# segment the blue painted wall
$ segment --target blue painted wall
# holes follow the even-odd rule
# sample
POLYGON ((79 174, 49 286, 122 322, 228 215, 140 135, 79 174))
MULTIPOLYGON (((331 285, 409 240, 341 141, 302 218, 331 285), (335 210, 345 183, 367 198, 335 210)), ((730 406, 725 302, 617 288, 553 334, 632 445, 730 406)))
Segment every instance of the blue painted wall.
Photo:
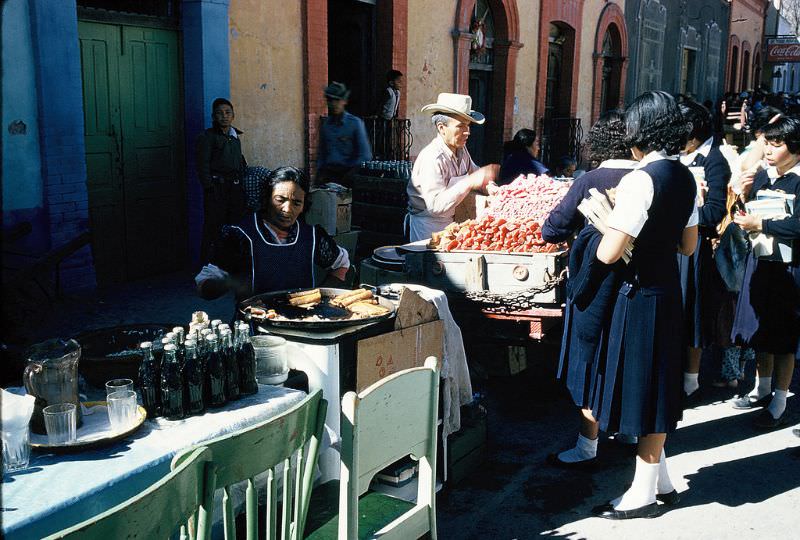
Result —
POLYGON ((184 0, 182 4, 182 27, 184 56, 185 124, 188 186, 188 209, 190 252, 193 263, 203 264, 207 261, 199 261, 199 248, 201 239, 203 216, 202 190, 197 179, 195 164, 195 139, 202 131, 211 125, 211 104, 216 97, 228 97, 230 93, 230 64, 228 34, 228 0, 184 0))

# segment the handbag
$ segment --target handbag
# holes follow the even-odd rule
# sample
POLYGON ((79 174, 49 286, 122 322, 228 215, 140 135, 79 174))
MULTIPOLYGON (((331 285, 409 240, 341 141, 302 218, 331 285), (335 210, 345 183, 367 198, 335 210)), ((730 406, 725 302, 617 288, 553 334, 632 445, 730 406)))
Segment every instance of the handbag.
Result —
POLYGON ((728 291, 737 293, 741 290, 747 258, 751 250, 751 245, 747 233, 734 223, 729 223, 720 236, 718 245, 714 253, 714 261, 728 291))

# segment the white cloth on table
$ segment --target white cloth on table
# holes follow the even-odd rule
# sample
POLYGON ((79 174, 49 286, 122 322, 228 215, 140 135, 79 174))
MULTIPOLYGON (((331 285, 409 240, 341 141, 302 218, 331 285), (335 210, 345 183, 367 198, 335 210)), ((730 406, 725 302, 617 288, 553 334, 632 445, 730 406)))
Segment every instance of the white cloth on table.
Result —
POLYGON ((461 406, 472 402, 473 394, 461 331, 454 319, 450 310, 446 294, 442 291, 415 284, 394 283, 387 286, 395 290, 406 287, 418 293, 424 299, 433 303, 438 310, 439 318, 444 322, 444 355, 441 361, 441 370, 440 375, 442 386, 443 439, 459 430, 461 426, 460 411, 461 406))

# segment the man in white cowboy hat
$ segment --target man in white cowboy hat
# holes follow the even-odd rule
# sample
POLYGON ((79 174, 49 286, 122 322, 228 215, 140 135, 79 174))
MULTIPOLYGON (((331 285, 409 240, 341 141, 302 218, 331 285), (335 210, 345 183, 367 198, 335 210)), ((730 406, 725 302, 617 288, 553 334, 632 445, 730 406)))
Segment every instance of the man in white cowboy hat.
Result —
POLYGON ((456 207, 472 191, 484 191, 499 175, 499 165, 495 164, 479 167, 473 162, 466 146, 472 123, 483 124, 486 118, 480 113, 473 110, 471 96, 449 93, 439 93, 436 103, 424 106, 420 111, 432 113, 431 120, 438 134, 419 154, 414 164, 411 180, 407 188, 409 200, 408 219, 409 237, 411 242, 431 237, 432 233, 440 231, 453 222, 456 207))

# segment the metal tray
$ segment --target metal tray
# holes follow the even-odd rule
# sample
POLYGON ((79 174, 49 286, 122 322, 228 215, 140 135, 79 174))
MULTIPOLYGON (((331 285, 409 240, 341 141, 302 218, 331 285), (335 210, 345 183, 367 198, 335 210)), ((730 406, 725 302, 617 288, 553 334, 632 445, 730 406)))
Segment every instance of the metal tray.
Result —
POLYGON ((349 292, 349 289, 329 288, 320 288, 323 299, 321 304, 311 309, 298 308, 288 305, 287 294, 304 289, 274 292, 254 296, 239 303, 239 311, 246 320, 250 321, 250 315, 244 308, 254 304, 265 309, 274 309, 280 314, 293 317, 292 320, 255 319, 253 320, 266 327, 297 329, 309 329, 332 330, 352 326, 368 324, 391 318, 395 315, 395 307, 392 302, 377 295, 376 291, 372 289, 374 294, 380 305, 388 309, 387 313, 381 315, 357 319, 349 319, 351 313, 345 309, 329 305, 328 301, 335 296, 349 292), (326 316, 328 320, 320 320, 308 321, 297 317, 314 315, 326 316))
POLYGON ((68 444, 56 445, 49 445, 47 435, 41 435, 30 432, 30 445, 34 449, 55 453, 71 453, 105 446, 125 438, 138 430, 144 422, 147 416, 146 411, 142 406, 137 405, 137 416, 135 424, 130 428, 122 432, 111 432, 107 411, 107 401, 93 401, 82 403, 87 408, 93 408, 92 414, 83 413, 83 425, 77 429, 77 441, 68 444), (89 433, 89 427, 95 428, 89 433))

